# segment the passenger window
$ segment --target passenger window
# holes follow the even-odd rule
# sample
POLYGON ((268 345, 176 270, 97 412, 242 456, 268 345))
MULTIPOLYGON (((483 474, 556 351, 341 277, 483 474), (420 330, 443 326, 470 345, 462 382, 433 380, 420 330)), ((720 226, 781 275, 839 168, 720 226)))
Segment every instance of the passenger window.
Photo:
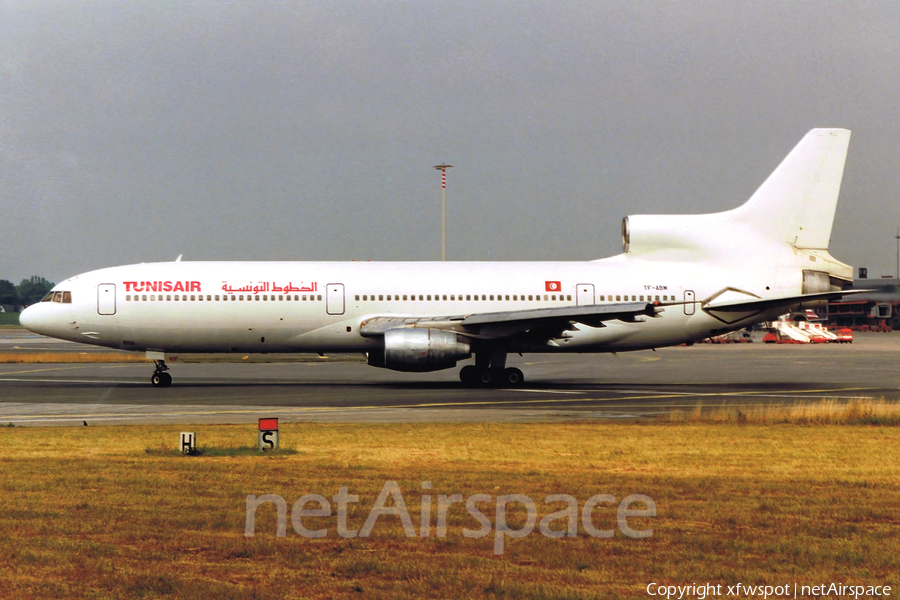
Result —
POLYGON ((620 295, 616 295, 616 301, 621 301, 621 297, 620 295))

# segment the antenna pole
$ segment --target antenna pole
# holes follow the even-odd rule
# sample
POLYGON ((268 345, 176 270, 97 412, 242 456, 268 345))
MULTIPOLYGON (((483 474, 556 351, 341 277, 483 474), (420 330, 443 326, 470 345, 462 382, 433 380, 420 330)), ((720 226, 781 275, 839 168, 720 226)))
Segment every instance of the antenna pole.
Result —
MULTIPOLYGON (((442 245, 441 260, 446 261, 446 171, 448 168, 452 168, 452 165, 446 164, 442 164, 433 167, 437 170, 441 170, 442 174, 442 245)), ((900 230, 898 230, 898 240, 900 240, 900 230)))

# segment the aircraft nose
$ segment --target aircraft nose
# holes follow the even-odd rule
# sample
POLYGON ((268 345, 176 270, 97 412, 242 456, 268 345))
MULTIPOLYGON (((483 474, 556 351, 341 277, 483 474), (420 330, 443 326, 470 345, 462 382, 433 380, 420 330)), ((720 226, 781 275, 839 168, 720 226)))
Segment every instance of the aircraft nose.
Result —
POLYGON ((19 316, 19 321, 22 326, 35 333, 43 334, 47 331, 48 321, 46 312, 40 304, 36 304, 26 308, 19 316))

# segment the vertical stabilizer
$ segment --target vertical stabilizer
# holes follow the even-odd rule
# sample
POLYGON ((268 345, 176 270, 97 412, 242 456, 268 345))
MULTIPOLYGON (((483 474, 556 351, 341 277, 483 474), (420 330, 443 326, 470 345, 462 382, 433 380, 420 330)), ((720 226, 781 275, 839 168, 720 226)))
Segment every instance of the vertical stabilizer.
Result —
POLYGON ((827 250, 829 243, 851 131, 843 129, 813 129, 797 145, 746 203, 732 212, 731 216, 737 221, 749 225, 767 237, 787 243, 798 249, 827 250))

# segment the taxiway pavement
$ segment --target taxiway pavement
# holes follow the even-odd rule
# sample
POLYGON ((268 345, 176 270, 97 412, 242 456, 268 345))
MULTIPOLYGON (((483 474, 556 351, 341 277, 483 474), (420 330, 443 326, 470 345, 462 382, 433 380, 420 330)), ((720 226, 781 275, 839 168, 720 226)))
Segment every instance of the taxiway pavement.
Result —
MULTIPOLYGON (((291 363, 170 363, 174 384, 169 388, 154 388, 148 383, 153 364, 0 363, 0 425, 65 425, 239 423, 255 423, 259 417, 278 417, 284 422, 551 421, 661 417, 675 411, 732 406, 751 411, 773 404, 787 405, 825 400, 900 399, 900 334, 861 333, 852 344, 791 345, 745 344, 714 345, 708 344, 611 355, 542 355, 510 356, 508 363, 525 371, 526 386, 515 389, 469 389, 458 382, 458 369, 426 374, 399 373, 370 367, 352 357, 322 360, 311 357, 293 357, 291 363)), ((0 352, 93 352, 93 348, 48 339, 18 330, 0 331, 0 352)), ((280 360, 273 354, 264 360, 280 360)))

